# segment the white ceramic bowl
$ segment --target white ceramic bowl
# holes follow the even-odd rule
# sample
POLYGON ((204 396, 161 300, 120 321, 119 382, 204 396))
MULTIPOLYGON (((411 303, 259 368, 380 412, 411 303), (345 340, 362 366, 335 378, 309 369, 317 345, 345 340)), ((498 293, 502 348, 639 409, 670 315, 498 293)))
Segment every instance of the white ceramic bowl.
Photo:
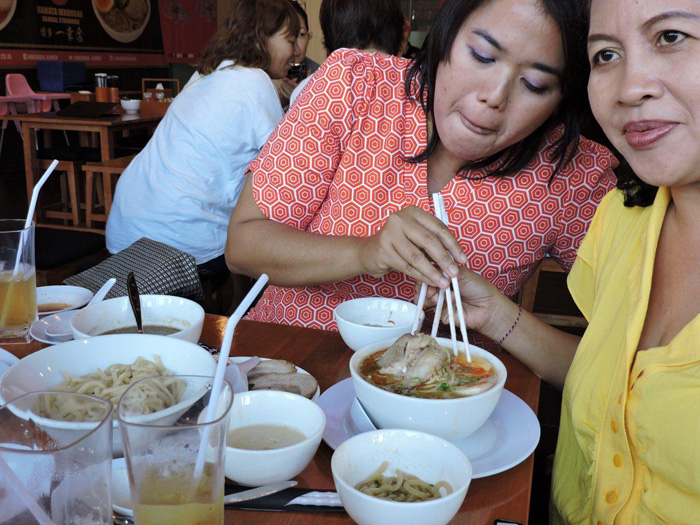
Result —
MULTIPOLYGON (((213 376, 216 368, 216 362, 209 352, 195 344, 180 340, 151 335, 137 334, 122 334, 71 341, 43 349, 24 358, 10 368, 0 382, 0 405, 29 392, 51 390, 64 380, 63 371, 74 377, 94 372, 99 368, 103 369, 115 363, 131 364, 140 356, 153 362, 155 354, 160 357, 165 367, 175 375, 192 375, 213 376)), ((185 392, 179 404, 157 413, 159 417, 174 416, 191 404, 190 398, 195 401, 200 392, 185 392)), ((120 434, 115 415, 113 438, 113 454, 117 456, 123 453, 120 434)), ((76 424, 61 421, 45 420, 44 423, 58 429, 67 429, 76 424)))
POLYGON ((360 434, 342 443, 332 456, 331 467, 336 488, 345 509, 353 520, 360 525, 381 525, 393 523, 404 525, 447 524, 456 514, 464 501, 472 476, 472 467, 466 455, 455 446, 439 437, 420 432, 394 429, 373 431, 360 434), (384 460, 389 464, 384 476, 395 475, 396 468, 417 476, 426 482, 433 484, 441 480, 447 481, 452 486, 453 492, 438 499, 408 503, 385 500, 365 494, 354 488, 356 484, 367 478, 380 466, 384 460))
POLYGON ((140 109, 141 100, 136 99, 126 100, 121 98, 120 103, 122 107, 126 112, 131 114, 138 113, 140 109))
POLYGON ((39 315, 43 316, 52 314, 57 312, 75 309, 84 306, 92 299, 94 294, 89 290, 83 287, 63 285, 54 285, 50 286, 37 287, 37 305, 39 309, 39 315), (48 304, 61 305, 66 305, 61 308, 42 309, 42 305, 50 305, 48 304))
POLYGON ((126 43, 132 42, 138 38, 143 32, 149 21, 151 13, 151 1, 145 0, 146 14, 144 21, 133 31, 119 31, 108 24, 103 17, 98 5, 102 5, 104 2, 99 3, 94 0, 92 0, 93 8, 96 17, 102 27, 107 34, 115 40, 119 42, 126 43))
MULTIPOLYGON (((370 344, 391 338, 395 339, 411 331, 417 306, 412 303, 397 299, 378 297, 369 297, 346 301, 335 308, 334 317, 341 335, 346 344, 354 351, 358 350, 370 344)), ((421 316, 418 328, 420 330, 425 314, 421 312, 421 316)))
MULTIPOLYGON (((143 325, 169 326, 181 329, 167 337, 198 343, 201 333, 205 315, 203 308, 193 301, 178 297, 163 295, 140 295, 143 325)), ((77 313, 71 320, 71 327, 74 339, 78 340, 99 335, 105 332, 124 327, 135 326, 135 321, 128 298, 124 296, 103 301, 89 306, 77 313)))
POLYGON ((225 472, 226 477, 243 485, 258 486, 292 479, 305 469, 315 454, 319 446, 325 426, 326 418, 321 408, 313 402, 299 395, 283 392, 269 390, 238 393, 234 397, 230 420, 230 431, 247 425, 264 424, 286 425, 299 431, 305 435, 306 439, 292 446, 269 450, 246 450, 227 446, 225 472))
MULTIPOLYGON (((388 347, 395 340, 389 340, 369 345, 355 353, 350 361, 350 371, 356 395, 371 418, 379 428, 399 428, 427 432, 451 441, 463 439, 479 429, 487 420, 497 405, 505 384, 507 372, 503 363, 492 354, 483 349, 471 346, 472 354, 488 360, 494 367, 498 376, 498 382, 493 388, 473 396, 449 399, 425 399, 405 396, 389 392, 372 385, 359 375, 359 368, 365 357, 377 351, 388 347)), ((443 338, 436 338, 441 345, 451 348, 451 340, 443 338)))

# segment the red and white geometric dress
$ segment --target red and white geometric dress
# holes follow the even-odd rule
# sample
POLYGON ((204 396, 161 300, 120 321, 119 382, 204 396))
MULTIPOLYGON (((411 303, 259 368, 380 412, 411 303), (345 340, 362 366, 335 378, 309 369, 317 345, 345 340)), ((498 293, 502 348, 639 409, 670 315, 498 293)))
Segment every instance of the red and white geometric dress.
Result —
MULTIPOLYGON (((392 213, 412 205, 434 213, 427 191, 427 162, 412 164, 405 160, 423 151, 427 142, 426 117, 419 104, 405 96, 403 85, 408 61, 387 55, 346 49, 337 51, 327 59, 268 140, 259 157, 250 165, 256 203, 268 218, 315 234, 369 236, 376 233, 392 213)), ((527 168, 515 176, 479 179, 480 172, 470 172, 466 177, 455 177, 442 191, 451 229, 469 259, 469 267, 494 283, 505 295, 514 296, 546 253, 550 255, 568 270, 572 266, 578 247, 601 199, 614 185, 615 157, 603 146, 582 138, 574 160, 548 184, 554 165, 545 146, 527 168)), ((345 300, 369 296, 384 296, 411 300, 414 295, 414 280, 395 270, 379 278, 363 275, 334 284, 292 288, 269 286, 247 319, 334 330, 333 309, 345 300)), ((555 131, 547 139, 548 145, 556 138, 555 131)))

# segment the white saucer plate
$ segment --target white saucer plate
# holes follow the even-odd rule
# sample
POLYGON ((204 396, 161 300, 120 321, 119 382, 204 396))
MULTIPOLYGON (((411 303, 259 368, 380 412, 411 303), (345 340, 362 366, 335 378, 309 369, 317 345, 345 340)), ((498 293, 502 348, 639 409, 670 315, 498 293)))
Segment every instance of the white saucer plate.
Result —
MULTIPOLYGON (((507 470, 517 465, 529 457, 535 449, 540 439, 540 427, 537 417, 527 404, 511 392, 504 390, 494 411, 485 424, 471 436, 454 443, 459 448, 468 456, 472 464, 474 479, 490 476, 507 470)), ((327 421, 322 439, 334 450, 346 440, 360 433, 350 414, 350 410, 355 394, 351 379, 346 379, 332 386, 321 395, 318 403, 326 415, 327 421)))
POLYGON ((6 350, 0 347, 0 381, 7 370, 17 362, 20 360, 18 358, 6 350))
POLYGON ((72 336, 70 339, 64 339, 58 340, 53 338, 46 333, 46 329, 50 326, 54 326, 63 320, 65 315, 68 312, 63 312, 41 317, 30 326, 30 335, 36 340, 51 345, 58 344, 67 340, 72 340, 72 336))
MULTIPOLYGON (((252 358, 248 356, 231 356, 229 359, 230 362, 237 364, 240 364, 252 358)), ((315 402, 318 402, 321 393, 320 390, 320 386, 319 386, 313 396, 311 400, 315 402)), ((310 375, 307 371, 302 368, 295 365, 297 373, 302 373, 310 375)), ((261 360, 269 360, 269 358, 260 357, 261 360)), ((215 356, 217 359, 218 361, 218 356, 215 356)))
POLYGON ((92 298, 94 294, 89 290, 83 287, 64 285, 55 285, 51 286, 37 287, 37 305, 40 310, 38 315, 42 316, 50 315, 58 312, 76 309, 86 305, 92 298), (41 311, 41 306, 50 303, 65 304, 67 307, 46 311, 41 311))

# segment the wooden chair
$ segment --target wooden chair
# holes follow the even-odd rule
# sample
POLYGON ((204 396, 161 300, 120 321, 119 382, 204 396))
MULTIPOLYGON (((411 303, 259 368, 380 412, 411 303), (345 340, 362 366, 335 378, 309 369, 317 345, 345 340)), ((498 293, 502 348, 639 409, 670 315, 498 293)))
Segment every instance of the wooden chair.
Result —
POLYGON ((113 197, 113 193, 117 180, 136 155, 134 155, 118 158, 103 162, 93 163, 87 163, 83 166, 86 176, 85 193, 86 215, 86 226, 91 229, 93 220, 106 223, 111 207, 113 197), (96 180, 99 175, 101 178, 101 189, 99 184, 96 180), (98 210, 98 206, 102 208, 102 214, 98 210), (98 199, 94 199, 96 191, 98 199))
MULTIPOLYGON (((82 163, 78 161, 70 161, 60 160, 56 168, 56 172, 59 172, 61 187, 61 200, 59 203, 43 204, 38 209, 39 221, 45 218, 62 219, 66 224, 69 223, 76 227, 80 225, 80 210, 81 206, 80 195, 80 174, 82 167, 82 163)), ((38 168, 43 172, 48 168, 52 161, 48 159, 39 159, 37 163, 38 168)))
MULTIPOLYGON (((585 328, 588 324, 585 318, 580 315, 574 315, 551 313, 534 312, 535 301, 542 273, 565 273, 563 269, 551 258, 544 258, 534 273, 522 288, 520 296, 520 304, 522 308, 531 312, 543 321, 550 325, 566 327, 585 328)), ((564 292, 568 295, 568 289, 564 292)))

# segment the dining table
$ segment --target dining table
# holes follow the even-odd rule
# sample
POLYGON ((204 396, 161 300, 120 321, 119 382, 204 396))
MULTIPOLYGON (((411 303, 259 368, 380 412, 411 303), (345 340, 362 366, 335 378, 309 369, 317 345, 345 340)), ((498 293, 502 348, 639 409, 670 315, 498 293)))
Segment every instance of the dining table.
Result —
MULTIPOLYGON (((339 333, 301 327, 241 320, 236 327, 230 352, 230 356, 253 356, 288 360, 316 377, 322 392, 350 376, 349 362, 353 352, 343 341, 339 333)), ((498 518, 527 525, 532 484, 534 458, 532 454, 518 465, 498 474, 472 480, 464 502, 451 524, 493 525, 498 518)), ((224 514, 225 524, 285 525, 352 524, 352 519, 344 512, 272 512, 249 510, 235 510, 227 508, 224 514)), ((508 373, 505 388, 520 398, 537 414, 540 379, 514 357, 504 351, 497 356, 505 365, 508 373)), ((332 449, 322 442, 314 458, 305 470, 295 478, 299 487, 326 490, 335 490, 331 469, 332 449)), ((200 342, 215 348, 220 349, 228 317, 206 314, 200 342)), ((7 350, 20 358, 44 348, 45 344, 34 341, 24 345, 5 346, 7 350)))
POLYGON ((61 116, 54 112, 23 114, 18 117, 21 123, 23 139, 23 148, 26 183, 28 199, 31 198, 33 188, 41 174, 37 168, 38 162, 36 137, 38 132, 54 130, 65 131, 78 131, 82 138, 94 133, 97 137, 98 146, 100 151, 100 160, 104 162, 115 158, 115 137, 126 132, 138 129, 148 129, 150 135, 164 116, 153 113, 143 113, 127 114, 118 112, 97 118, 73 117, 61 116))

